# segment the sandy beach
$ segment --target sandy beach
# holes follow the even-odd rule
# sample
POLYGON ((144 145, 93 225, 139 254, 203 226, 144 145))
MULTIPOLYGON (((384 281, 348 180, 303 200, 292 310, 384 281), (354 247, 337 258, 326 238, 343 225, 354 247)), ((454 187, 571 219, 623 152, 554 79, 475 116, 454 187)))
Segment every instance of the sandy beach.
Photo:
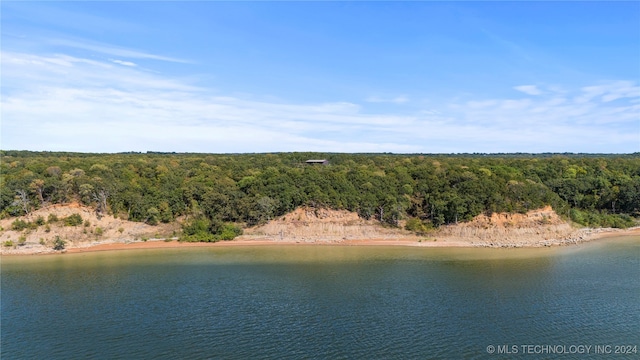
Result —
MULTIPOLYGON (((311 242, 291 241, 285 241, 273 239, 248 239, 227 241, 223 241, 212 243, 198 243, 180 242, 176 240, 169 241, 161 240, 154 240, 124 243, 109 243, 73 248, 67 249, 64 253, 77 253, 103 251, 157 249, 180 248, 213 247, 258 246, 286 245, 307 246, 401 246, 424 247, 479 247, 472 242, 454 241, 427 241, 419 242, 412 238, 405 239, 368 239, 333 241, 315 241, 311 242)), ((640 236, 640 228, 635 228, 626 230, 614 229, 590 229, 590 235, 584 238, 580 243, 599 240, 603 240, 608 238, 626 236, 640 236)), ((571 244, 556 244, 556 246, 569 245, 571 244)))

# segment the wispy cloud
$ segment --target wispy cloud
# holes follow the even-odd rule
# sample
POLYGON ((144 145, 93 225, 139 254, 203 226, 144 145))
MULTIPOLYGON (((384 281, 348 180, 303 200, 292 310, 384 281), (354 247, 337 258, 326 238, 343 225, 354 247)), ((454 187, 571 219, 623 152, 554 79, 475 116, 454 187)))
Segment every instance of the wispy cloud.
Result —
POLYGON ((306 104, 257 100, 247 97, 231 96, 199 85, 189 80, 150 72, 112 60, 99 61, 65 55, 37 55, 14 52, 2 52, 2 149, 96 151, 144 151, 148 150, 210 152, 310 151, 379 152, 498 152, 521 151, 630 152, 639 150, 638 120, 640 113, 638 83, 628 81, 609 82, 573 89, 566 87, 560 92, 547 90, 532 98, 475 98, 445 101, 428 109, 417 109, 414 114, 398 115, 392 111, 373 113, 364 104, 342 101, 306 104))
POLYGON ((419 147, 403 144, 393 144, 387 141, 350 138, 351 133, 373 128, 377 131, 412 122, 413 118, 388 115, 362 115, 359 105, 346 102, 311 104, 297 104, 266 102, 219 95, 194 85, 183 79, 173 79, 127 67, 62 55, 40 56, 17 53, 1 53, 5 71, 2 78, 8 89, 2 99, 3 131, 2 148, 65 149, 84 151, 117 151, 161 149, 169 148, 178 151, 268 151, 319 150, 333 148, 338 151, 416 151, 419 147), (30 133, 29 137, 20 136, 26 131, 30 133))
POLYGON ((598 99, 603 102, 610 102, 618 99, 629 98, 640 98, 640 86, 636 83, 629 81, 615 81, 596 85, 583 87, 581 90, 581 94, 575 97, 575 102, 582 103, 588 102, 594 99, 598 99))
POLYGON ((515 86, 514 89, 529 95, 541 95, 542 93, 543 92, 534 85, 521 85, 519 86, 515 86))
POLYGON ((125 66, 136 67, 137 65, 137 64, 132 62, 120 60, 114 59, 109 60, 114 63, 119 64, 125 66))
POLYGON ((387 97, 389 98, 374 96, 370 96, 372 97, 368 97, 365 101, 371 103, 386 103, 401 104, 409 102, 409 98, 405 96, 387 97))
POLYGON ((84 40, 83 41, 64 39, 49 39, 47 42, 51 45, 56 46, 73 48, 93 51, 99 53, 127 58, 147 59, 179 63, 191 63, 191 61, 167 56, 160 55, 119 47, 103 44, 96 42, 91 42, 84 40))

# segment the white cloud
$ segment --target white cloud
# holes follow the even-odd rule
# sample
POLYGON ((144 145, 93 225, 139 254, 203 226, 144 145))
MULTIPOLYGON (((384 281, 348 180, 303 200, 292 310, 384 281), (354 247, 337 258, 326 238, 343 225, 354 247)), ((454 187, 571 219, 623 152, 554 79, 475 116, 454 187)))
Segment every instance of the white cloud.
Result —
POLYGON ((114 63, 119 64, 124 66, 135 67, 138 65, 132 62, 120 60, 114 59, 109 60, 114 63))
POLYGON ((629 98, 634 99, 640 98, 640 86, 636 83, 629 81, 615 81, 596 85, 584 87, 581 90, 581 94, 575 97, 574 101, 578 103, 583 103, 591 101, 593 99, 598 99, 603 102, 610 102, 619 99, 629 98))
POLYGON ((496 100, 491 100, 475 101, 476 100, 467 102, 466 106, 473 109, 488 108, 495 106, 499 102, 496 100))
POLYGON ((500 105, 502 109, 509 110, 521 110, 525 109, 531 105, 531 101, 527 99, 514 100, 506 99, 508 100, 504 100, 500 101, 500 105))
POLYGON ((381 97, 375 96, 370 96, 372 97, 368 97, 365 101, 367 102, 374 103, 388 103, 401 104, 409 102, 409 98, 405 96, 400 96, 388 98, 381 97))
POLYGON ((628 152, 639 151, 638 119, 640 114, 638 83, 625 81, 605 83, 574 90, 567 88, 561 94, 542 94, 531 99, 483 98, 444 101, 409 115, 398 115, 391 113, 369 113, 365 105, 342 101, 302 104, 268 101, 228 95, 199 86, 183 78, 174 78, 128 66, 117 66, 113 60, 102 62, 59 54, 43 56, 2 52, 2 149, 61 150, 95 152, 139 151, 233 152, 302 151, 369 152, 512 152, 517 151, 628 152), (570 101, 584 96, 587 101, 570 101))
POLYGON ((52 39, 47 41, 52 45, 88 50, 100 53, 127 58, 132 58, 156 60, 169 62, 182 63, 190 63, 190 61, 172 57, 153 54, 130 49, 123 48, 95 42, 81 41, 77 41, 65 39, 52 39))
POLYGON ((542 93, 543 92, 534 85, 521 85, 519 86, 515 86, 514 89, 529 95, 541 95, 542 93))

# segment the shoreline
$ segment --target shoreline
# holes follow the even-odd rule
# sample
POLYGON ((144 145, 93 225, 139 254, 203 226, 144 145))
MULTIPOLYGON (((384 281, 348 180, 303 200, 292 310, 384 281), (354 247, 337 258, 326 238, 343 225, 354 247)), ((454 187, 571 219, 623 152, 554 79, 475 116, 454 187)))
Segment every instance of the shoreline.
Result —
POLYGON ((233 240, 229 241, 221 241, 213 243, 191 242, 180 242, 174 239, 170 241, 162 239, 151 239, 147 241, 120 242, 116 241, 109 241, 102 243, 85 244, 60 251, 56 251, 52 249, 22 249, 31 251, 24 251, 12 253, 2 253, 1 256, 63 255, 62 254, 109 251, 157 249, 171 249, 205 247, 237 247, 286 245, 287 246, 397 246, 443 248, 536 248, 569 246, 611 238, 631 236, 640 236, 640 227, 625 229, 605 229, 601 228, 591 229, 579 229, 571 238, 559 240, 549 240, 532 243, 485 243, 473 242, 473 238, 463 241, 458 239, 447 241, 444 237, 442 241, 415 240, 418 238, 401 238, 391 239, 387 238, 336 240, 279 240, 266 238, 233 240))

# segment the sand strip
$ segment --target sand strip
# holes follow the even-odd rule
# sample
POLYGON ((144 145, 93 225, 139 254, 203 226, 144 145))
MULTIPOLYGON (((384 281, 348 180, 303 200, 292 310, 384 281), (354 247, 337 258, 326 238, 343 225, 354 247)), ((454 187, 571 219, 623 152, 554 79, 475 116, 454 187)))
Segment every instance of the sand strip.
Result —
MULTIPOLYGON (((346 240, 338 241, 317 241, 311 242, 289 241, 263 239, 261 240, 246 240, 224 241, 213 243, 193 243, 173 241, 155 241, 124 243, 117 243, 103 244, 87 247, 67 249, 67 253, 74 253, 100 251, 144 249, 182 248, 205 247, 217 247, 281 245, 320 246, 402 246, 425 247, 478 247, 474 243, 457 241, 430 241, 418 242, 414 239, 399 239, 395 240, 379 239, 346 240)), ((590 241, 614 237, 629 236, 640 236, 640 227, 627 230, 609 229, 595 230, 585 241, 590 241)))

